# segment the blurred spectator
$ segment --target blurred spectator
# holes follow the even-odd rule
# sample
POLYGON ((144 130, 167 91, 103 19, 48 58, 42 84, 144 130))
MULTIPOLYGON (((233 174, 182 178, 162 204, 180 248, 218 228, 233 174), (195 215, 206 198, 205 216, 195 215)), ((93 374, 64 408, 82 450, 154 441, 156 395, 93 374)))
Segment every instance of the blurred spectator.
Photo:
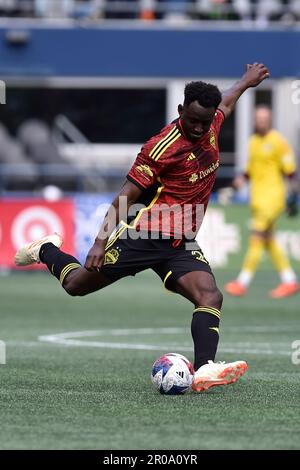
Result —
POLYGON ((214 20, 223 20, 232 19, 232 15, 235 14, 230 0, 196 0, 196 8, 202 18, 214 20))
POLYGON ((150 21, 156 19, 155 9, 156 7, 156 0, 140 0, 140 10, 139 15, 140 19, 146 20, 150 21))
POLYGON ((288 6, 289 8, 290 13, 292 13, 298 19, 300 19, 300 1, 298 0, 289 0, 288 6))
POLYGON ((252 11, 252 9, 251 0, 233 0, 233 1, 232 5, 236 13, 238 13, 239 17, 244 20, 248 20, 251 19, 252 11))
POLYGON ((54 18, 52 17, 61 18, 68 17, 72 16, 74 11, 75 5, 75 0, 35 0, 35 12, 36 16, 54 18))
POLYGON ((57 18, 68 18, 68 17, 77 19, 82 18, 102 18, 105 6, 108 0, 30 0, 35 2, 35 12, 36 16, 44 17, 57 18))
POLYGON ((256 19, 257 23, 263 26, 271 19, 276 17, 279 19, 282 12, 282 6, 283 8, 282 0, 259 0, 256 7, 256 19))

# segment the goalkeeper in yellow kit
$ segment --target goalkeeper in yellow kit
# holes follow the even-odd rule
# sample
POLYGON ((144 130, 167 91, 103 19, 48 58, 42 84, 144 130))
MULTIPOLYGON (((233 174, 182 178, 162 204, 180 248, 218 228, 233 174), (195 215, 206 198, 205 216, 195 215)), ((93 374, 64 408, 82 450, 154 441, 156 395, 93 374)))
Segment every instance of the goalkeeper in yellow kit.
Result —
POLYGON ((297 200, 298 196, 296 174, 296 160, 292 149, 282 135, 272 128, 272 117, 271 110, 266 106, 260 106, 256 109, 255 118, 255 134, 250 138, 249 149, 249 159, 246 174, 236 178, 234 185, 238 190, 249 178, 250 186, 250 196, 252 215, 252 227, 248 250, 241 271, 236 280, 229 282, 225 287, 226 292, 234 296, 241 296, 245 294, 264 252, 268 252, 279 274, 281 282, 277 287, 270 292, 271 298, 281 298, 295 294, 300 288, 296 275, 292 268, 286 255, 278 244, 274 236, 274 226, 278 218, 286 208, 291 216, 297 214, 297 200), (290 193, 288 207, 286 207, 286 187, 285 178, 289 179, 290 193))

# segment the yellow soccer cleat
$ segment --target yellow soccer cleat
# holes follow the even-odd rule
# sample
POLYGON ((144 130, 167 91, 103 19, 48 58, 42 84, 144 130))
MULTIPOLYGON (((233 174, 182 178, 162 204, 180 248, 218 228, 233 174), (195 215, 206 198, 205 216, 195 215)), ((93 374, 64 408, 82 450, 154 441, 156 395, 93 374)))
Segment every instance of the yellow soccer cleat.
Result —
POLYGON ((63 242, 63 238, 56 233, 45 237, 33 242, 27 244, 17 251, 15 258, 15 264, 18 266, 25 266, 37 263, 40 263, 39 254, 41 246, 46 243, 52 243, 58 248, 62 247, 63 242))
POLYGON ((236 382, 238 378, 245 374, 248 368, 247 362, 243 361, 238 361, 230 363, 220 362, 215 363, 212 361, 208 361, 208 363, 200 367, 195 373, 193 382, 192 389, 197 392, 201 392, 206 390, 213 386, 222 385, 227 385, 236 382))

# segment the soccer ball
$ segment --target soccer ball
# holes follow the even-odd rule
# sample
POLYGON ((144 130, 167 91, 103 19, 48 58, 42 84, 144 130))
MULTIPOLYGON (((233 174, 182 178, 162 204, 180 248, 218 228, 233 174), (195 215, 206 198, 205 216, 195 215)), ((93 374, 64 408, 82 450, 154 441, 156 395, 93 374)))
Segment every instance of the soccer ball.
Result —
POLYGON ((161 394, 166 394, 170 395, 183 394, 191 389, 194 373, 193 365, 191 363, 185 356, 175 353, 170 353, 164 355, 155 361, 152 368, 151 379, 154 386, 161 394))

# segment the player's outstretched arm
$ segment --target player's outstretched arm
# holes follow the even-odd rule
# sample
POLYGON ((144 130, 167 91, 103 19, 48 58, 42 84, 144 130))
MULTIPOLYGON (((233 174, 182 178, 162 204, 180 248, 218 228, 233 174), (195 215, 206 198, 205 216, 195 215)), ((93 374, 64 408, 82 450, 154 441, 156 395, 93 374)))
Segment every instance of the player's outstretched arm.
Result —
POLYGON ((126 181, 123 187, 112 203, 105 217, 98 234, 93 245, 89 251, 85 263, 85 268, 90 271, 97 270, 102 266, 105 255, 105 247, 110 236, 123 218, 127 216, 128 210, 131 205, 134 204, 143 191, 129 181, 126 181))
POLYGON ((234 108, 237 101, 244 92, 249 88, 258 86, 261 82, 270 76, 269 72, 267 68, 264 64, 260 63, 256 63, 252 64, 247 64, 246 71, 242 77, 232 87, 226 91, 222 93, 222 99, 221 103, 219 107, 223 112, 226 118, 230 115, 234 108))

